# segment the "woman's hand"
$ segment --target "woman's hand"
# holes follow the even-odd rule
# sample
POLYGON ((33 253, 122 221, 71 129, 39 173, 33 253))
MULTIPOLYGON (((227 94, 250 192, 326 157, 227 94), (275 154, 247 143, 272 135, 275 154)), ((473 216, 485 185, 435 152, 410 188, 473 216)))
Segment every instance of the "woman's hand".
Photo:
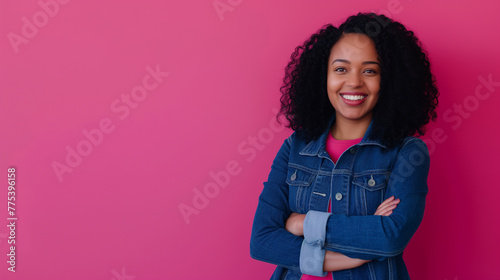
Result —
POLYGON ((393 196, 391 196, 380 204, 377 209, 374 215, 385 216, 390 216, 395 208, 396 208, 400 201, 400 199, 395 199, 395 197, 393 196))
POLYGON ((303 226, 304 220, 306 215, 304 214, 292 213, 286 222, 286 230, 293 234, 297 236, 303 236, 303 226))

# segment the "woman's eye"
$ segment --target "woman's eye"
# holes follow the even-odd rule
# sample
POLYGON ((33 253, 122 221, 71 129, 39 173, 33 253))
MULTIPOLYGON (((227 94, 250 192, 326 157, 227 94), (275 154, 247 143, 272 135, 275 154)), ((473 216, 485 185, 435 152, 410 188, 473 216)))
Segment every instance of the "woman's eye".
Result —
POLYGON ((342 67, 339 67, 334 70, 337 72, 346 72, 346 69, 342 67))
POLYGON ((376 74, 377 72, 375 70, 371 69, 366 69, 364 72, 368 74, 376 74))

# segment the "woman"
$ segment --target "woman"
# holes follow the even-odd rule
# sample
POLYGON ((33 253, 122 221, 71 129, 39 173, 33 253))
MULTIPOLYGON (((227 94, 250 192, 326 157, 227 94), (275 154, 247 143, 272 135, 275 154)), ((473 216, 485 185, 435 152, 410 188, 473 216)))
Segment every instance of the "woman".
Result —
POLYGON ((250 250, 253 258, 278 265, 271 279, 355 279, 410 279, 402 257, 403 251, 423 219, 429 164, 429 155, 425 142, 413 136, 423 135, 428 122, 435 119, 438 93, 428 58, 416 37, 401 24, 382 15, 359 14, 349 18, 337 28, 328 24, 295 50, 287 67, 282 92, 280 113, 285 115, 294 133, 284 142, 275 159, 260 198, 253 225, 250 250))

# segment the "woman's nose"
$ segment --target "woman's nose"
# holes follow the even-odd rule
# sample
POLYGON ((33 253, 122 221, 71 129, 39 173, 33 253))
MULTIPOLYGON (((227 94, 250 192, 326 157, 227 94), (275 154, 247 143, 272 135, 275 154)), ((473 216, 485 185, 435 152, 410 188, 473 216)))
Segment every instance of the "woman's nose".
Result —
POLYGON ((363 85, 362 77, 360 77, 360 75, 351 73, 347 78, 346 84, 350 87, 355 88, 357 88, 363 85))

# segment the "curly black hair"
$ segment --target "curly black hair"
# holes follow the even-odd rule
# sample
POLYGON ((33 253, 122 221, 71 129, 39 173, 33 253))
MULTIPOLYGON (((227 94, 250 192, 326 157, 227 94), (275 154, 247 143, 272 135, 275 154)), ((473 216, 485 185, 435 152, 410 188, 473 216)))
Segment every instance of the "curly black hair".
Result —
POLYGON ((327 87, 328 60, 332 46, 346 33, 359 33, 367 35, 374 41, 381 69, 381 81, 378 101, 373 112, 372 127, 374 132, 373 137, 389 147, 394 146, 408 136, 420 136, 425 134, 425 125, 431 120, 435 120, 439 94, 436 84, 435 78, 431 72, 429 59, 421 44, 413 32, 406 29, 402 24, 382 15, 370 13, 360 13, 350 17, 337 28, 328 24, 314 34, 302 45, 297 47, 291 55, 291 60, 286 67, 281 92, 281 108, 277 118, 281 115, 285 116, 288 122, 287 126, 295 131, 302 137, 310 140, 317 139, 325 130, 335 111, 328 98, 327 87))

